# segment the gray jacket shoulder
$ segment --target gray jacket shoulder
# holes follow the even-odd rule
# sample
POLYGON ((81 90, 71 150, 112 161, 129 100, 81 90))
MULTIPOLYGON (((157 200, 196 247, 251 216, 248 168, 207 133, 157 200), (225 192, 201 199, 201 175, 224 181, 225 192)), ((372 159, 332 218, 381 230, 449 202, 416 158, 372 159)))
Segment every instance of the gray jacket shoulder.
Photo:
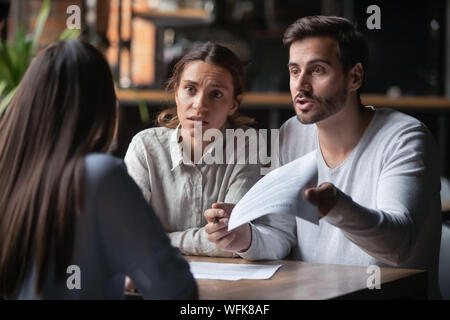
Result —
POLYGON ((86 156, 85 161, 86 178, 90 180, 96 180, 109 175, 113 172, 119 170, 123 170, 125 167, 123 160, 106 154, 96 153, 91 153, 86 156))

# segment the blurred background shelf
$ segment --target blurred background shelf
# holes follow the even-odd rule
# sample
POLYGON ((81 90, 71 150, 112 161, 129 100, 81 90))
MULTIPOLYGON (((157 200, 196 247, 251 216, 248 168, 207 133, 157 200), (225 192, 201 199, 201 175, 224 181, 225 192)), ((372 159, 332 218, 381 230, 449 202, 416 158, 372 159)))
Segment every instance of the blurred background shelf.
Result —
MULTIPOLYGON (((372 105, 376 107, 387 107, 425 110, 430 109, 436 109, 444 111, 450 111, 450 99, 439 96, 415 96, 391 98, 384 95, 374 94, 361 94, 362 102, 366 105, 372 105)), ((262 93, 248 92, 243 95, 242 106, 246 108, 292 108, 292 101, 290 93, 262 93)), ((122 89, 117 91, 117 97, 122 102, 132 104, 137 101, 142 100, 146 102, 150 105, 162 105, 173 102, 173 96, 161 90, 126 90, 122 89)))
POLYGON ((207 20, 211 20, 211 14, 206 11, 201 9, 181 8, 182 9, 160 11, 162 10, 154 10, 150 9, 148 10, 138 9, 134 10, 135 17, 139 17, 149 19, 161 18, 186 19, 207 20))
MULTIPOLYGON (((258 128, 276 129, 294 113, 289 92, 288 53, 281 40, 286 27, 300 17, 319 14, 343 16, 353 21, 368 41, 370 54, 362 96, 363 103, 377 107, 392 107, 417 118, 429 128, 440 146, 442 175, 450 175, 450 128, 449 124, 450 72, 450 0, 417 1, 403 0, 344 0, 160 0, 53 0, 51 4, 52 9, 41 40, 40 49, 52 42, 66 27, 67 9, 71 4, 81 7, 83 38, 93 43, 105 54, 112 68, 120 104, 119 113, 119 146, 116 155, 123 156, 132 136, 142 129, 155 125, 155 117, 160 109, 173 105, 173 100, 163 90, 173 67, 180 57, 197 44, 208 41, 215 41, 229 46, 245 63, 247 92, 244 97, 241 112, 256 119, 258 128), (381 30, 372 30, 366 27, 368 5, 380 5, 381 13, 381 30), (148 118, 142 116, 142 109, 148 113, 148 118)), ((43 0, 12 0, 10 4, 10 15, 1 35, 5 39, 12 40, 21 24, 28 33, 35 29, 36 17, 43 0)))

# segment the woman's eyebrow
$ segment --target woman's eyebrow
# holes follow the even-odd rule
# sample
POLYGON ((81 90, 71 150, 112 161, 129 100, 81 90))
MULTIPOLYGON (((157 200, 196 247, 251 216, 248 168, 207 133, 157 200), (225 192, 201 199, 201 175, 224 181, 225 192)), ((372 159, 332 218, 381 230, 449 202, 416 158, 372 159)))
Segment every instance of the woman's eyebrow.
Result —
MULTIPOLYGON (((210 87, 216 88, 224 90, 231 90, 231 88, 229 86, 222 84, 218 82, 214 82, 210 84, 210 87)), ((183 83, 197 86, 200 84, 197 82, 196 81, 183 79, 182 81, 183 83)))
POLYGON ((218 83, 215 83, 211 84, 211 87, 225 89, 229 89, 229 87, 225 85, 218 83))
POLYGON ((183 79, 182 82, 185 82, 189 84, 197 85, 199 84, 195 81, 191 80, 187 80, 183 79))

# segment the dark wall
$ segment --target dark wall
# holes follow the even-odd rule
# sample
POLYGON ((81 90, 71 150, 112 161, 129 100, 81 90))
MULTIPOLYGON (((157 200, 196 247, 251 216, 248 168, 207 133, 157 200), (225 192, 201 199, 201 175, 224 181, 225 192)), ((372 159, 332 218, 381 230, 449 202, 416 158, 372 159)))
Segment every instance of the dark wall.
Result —
POLYGON ((369 66, 367 74, 365 92, 385 94, 390 86, 399 86, 404 95, 442 95, 444 91, 444 67, 445 31, 445 0, 419 1, 398 0, 391 1, 357 0, 355 4, 355 21, 368 41, 370 51, 369 66), (373 4, 378 5, 381 10, 381 30, 369 30, 366 26, 366 20, 369 15, 366 11, 367 7, 373 4))

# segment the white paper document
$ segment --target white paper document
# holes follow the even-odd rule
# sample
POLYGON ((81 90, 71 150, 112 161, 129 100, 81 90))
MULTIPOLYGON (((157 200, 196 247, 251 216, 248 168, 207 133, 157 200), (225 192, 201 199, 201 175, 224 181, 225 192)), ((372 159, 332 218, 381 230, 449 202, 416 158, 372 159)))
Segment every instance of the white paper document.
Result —
POLYGON ((304 156, 285 165, 271 172, 257 182, 244 196, 236 205, 232 211, 228 226, 228 230, 234 229, 261 216, 269 214, 290 214, 306 220, 318 225, 318 211, 316 207, 308 202, 304 197, 304 190, 308 188, 317 186, 317 179, 318 173, 316 155, 316 151, 312 151, 304 156))
POLYGON ((190 269, 195 279, 209 279, 222 280, 259 279, 270 279, 281 266, 281 264, 273 265, 251 264, 235 264, 221 263, 199 262, 190 262, 190 269))

